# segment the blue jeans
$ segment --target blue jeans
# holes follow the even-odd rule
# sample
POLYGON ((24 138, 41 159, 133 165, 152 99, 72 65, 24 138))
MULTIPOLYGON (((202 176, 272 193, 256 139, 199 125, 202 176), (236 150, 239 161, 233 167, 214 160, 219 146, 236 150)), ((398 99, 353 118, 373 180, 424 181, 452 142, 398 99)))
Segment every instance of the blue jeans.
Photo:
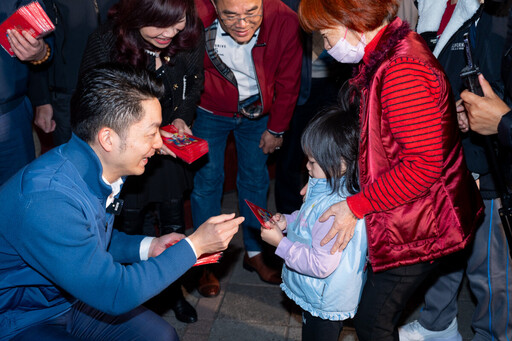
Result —
POLYGON ((466 265, 466 274, 469 281, 469 286, 477 301, 472 320, 472 326, 475 332, 474 340, 512 340, 512 320, 511 315, 512 281, 510 277, 512 273, 512 260, 509 253, 508 245, 499 214, 500 200, 484 200, 485 208, 485 218, 476 231, 475 238, 473 244, 467 248, 468 252, 467 264, 460 263, 458 268, 445 268, 436 281, 428 290, 425 296, 425 305, 420 315, 419 321, 422 326, 430 330, 438 331, 446 329, 458 313, 457 298, 464 273, 464 265, 466 265))
POLYGON ((191 206, 194 225, 196 229, 209 218, 221 214, 221 201, 223 193, 224 173, 224 157, 227 138, 230 132, 233 131, 236 144, 238 162, 237 185, 240 215, 244 217, 243 230, 244 244, 247 251, 261 251, 260 225, 244 201, 246 199, 261 207, 266 208, 269 177, 266 163, 267 157, 259 147, 261 136, 267 127, 268 115, 254 120, 243 117, 225 117, 212 114, 198 107, 197 116, 193 128, 193 134, 206 140, 209 145, 208 162, 198 170, 194 178, 194 186, 191 196, 191 206))

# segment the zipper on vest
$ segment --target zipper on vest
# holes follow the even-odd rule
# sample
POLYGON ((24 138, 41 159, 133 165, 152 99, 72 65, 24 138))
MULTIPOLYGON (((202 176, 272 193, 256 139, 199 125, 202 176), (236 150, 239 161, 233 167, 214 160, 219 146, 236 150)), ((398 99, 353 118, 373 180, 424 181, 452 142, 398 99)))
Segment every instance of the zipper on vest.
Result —
POLYGON ((260 44, 256 43, 251 51, 251 59, 254 70, 256 76, 256 80, 259 94, 260 98, 261 106, 261 112, 259 116, 260 117, 264 115, 264 106, 263 97, 258 76, 256 67, 254 62, 254 58, 252 54, 252 50, 253 51, 255 47, 265 47, 266 45, 266 43, 262 43, 260 44))

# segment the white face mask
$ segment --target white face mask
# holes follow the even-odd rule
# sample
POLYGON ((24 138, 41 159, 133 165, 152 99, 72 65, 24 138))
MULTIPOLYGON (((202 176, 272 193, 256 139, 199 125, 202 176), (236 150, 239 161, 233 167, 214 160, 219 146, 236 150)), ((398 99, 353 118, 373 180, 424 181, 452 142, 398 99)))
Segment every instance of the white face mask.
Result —
POLYGON ((362 59, 364 55, 364 51, 366 44, 364 35, 365 34, 361 35, 361 39, 356 46, 351 45, 346 39, 346 33, 344 37, 337 42, 332 48, 327 51, 334 59, 341 63, 359 63, 362 59))

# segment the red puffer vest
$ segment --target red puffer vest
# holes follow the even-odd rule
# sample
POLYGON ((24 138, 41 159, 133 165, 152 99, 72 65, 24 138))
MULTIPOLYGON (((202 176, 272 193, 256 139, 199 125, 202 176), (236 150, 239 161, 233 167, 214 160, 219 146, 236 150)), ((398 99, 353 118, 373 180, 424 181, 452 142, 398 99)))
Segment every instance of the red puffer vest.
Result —
POLYGON ((455 116, 455 107, 448 81, 439 63, 431 53, 421 37, 409 29, 408 25, 397 18, 388 25, 376 48, 370 56, 370 62, 361 66, 358 74, 351 83, 362 91, 360 122, 361 129, 360 146, 360 183, 363 188, 397 165, 400 161, 397 156, 401 146, 394 140, 382 119, 380 96, 383 77, 390 63, 398 57, 411 57, 422 62, 433 71, 441 81, 441 98, 439 103, 443 116, 442 120, 443 140, 443 169, 439 178, 426 193, 410 202, 386 211, 372 213, 365 216, 368 236, 369 259, 374 271, 381 271, 404 265, 408 265, 435 259, 464 248, 470 240, 480 217, 483 213, 483 203, 474 181, 466 166, 455 116))

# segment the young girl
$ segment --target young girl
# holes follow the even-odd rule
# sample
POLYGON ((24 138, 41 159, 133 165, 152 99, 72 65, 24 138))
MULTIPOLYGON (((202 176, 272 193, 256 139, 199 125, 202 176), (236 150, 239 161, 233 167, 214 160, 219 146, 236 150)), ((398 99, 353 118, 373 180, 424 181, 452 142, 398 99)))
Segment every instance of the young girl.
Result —
POLYGON ((319 222, 319 217, 334 203, 344 200, 347 195, 354 194, 359 190, 357 173, 358 139, 359 135, 357 117, 353 112, 333 108, 319 114, 312 120, 304 132, 301 141, 303 150, 308 158, 307 168, 310 176, 304 202, 300 210, 288 215, 276 214, 268 225, 271 229, 262 228, 261 235, 263 240, 277 248, 276 254, 285 260, 282 273, 283 284, 281 286, 284 292, 303 309, 302 340, 337 340, 343 326, 342 321, 355 315, 366 275, 364 270, 367 247, 367 243, 364 220, 358 221, 352 238, 343 252, 330 253, 334 240, 321 247, 320 242, 328 232, 333 222, 333 216, 324 222, 319 222))

